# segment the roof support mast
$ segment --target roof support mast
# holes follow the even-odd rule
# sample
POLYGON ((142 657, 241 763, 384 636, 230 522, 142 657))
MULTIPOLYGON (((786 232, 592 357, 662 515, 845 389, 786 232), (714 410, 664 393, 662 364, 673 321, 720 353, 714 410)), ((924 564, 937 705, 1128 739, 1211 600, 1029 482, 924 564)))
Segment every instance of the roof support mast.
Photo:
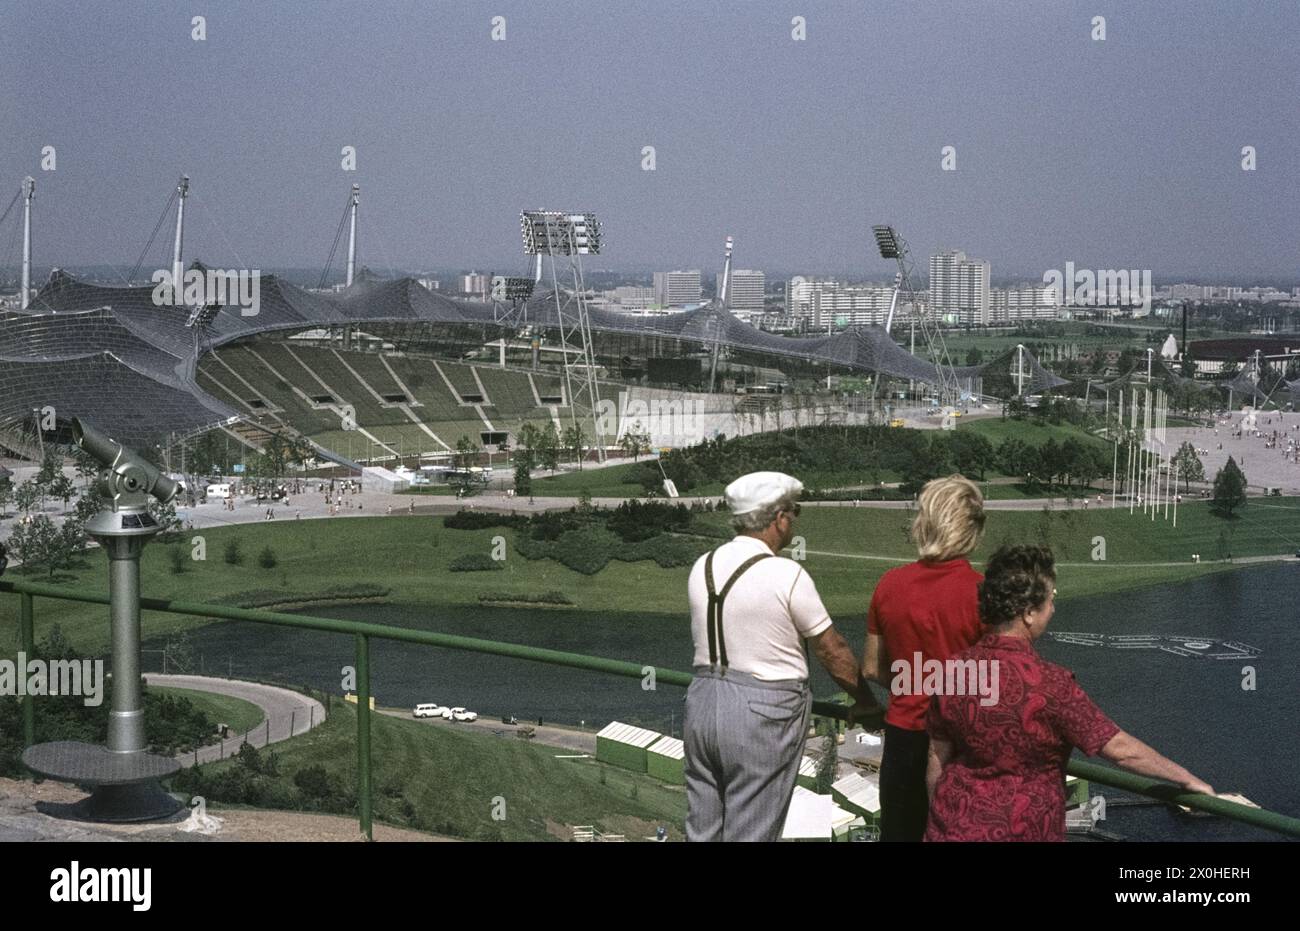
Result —
POLYGON ((179 293, 182 286, 183 271, 182 258, 185 202, 188 194, 189 177, 182 175, 178 183, 177 190, 178 200, 172 264, 172 283, 179 293))
POLYGON ((713 322, 715 329, 711 355, 709 386, 710 394, 715 390, 717 363, 718 363, 723 326, 725 319, 722 315, 727 314, 728 299, 730 284, 733 244, 733 237, 727 236, 725 242, 723 272, 717 302, 719 313, 714 315, 713 322))
POLYGON ((23 186, 24 213, 23 230, 23 248, 21 282, 21 308, 25 309, 29 306, 31 287, 31 207, 34 196, 35 179, 29 176, 24 179, 23 186))
POLYGON ((359 184, 353 183, 350 200, 350 228, 348 254, 346 270, 346 280, 345 285, 349 287, 352 285, 355 271, 356 251, 356 239, 359 197, 359 184))

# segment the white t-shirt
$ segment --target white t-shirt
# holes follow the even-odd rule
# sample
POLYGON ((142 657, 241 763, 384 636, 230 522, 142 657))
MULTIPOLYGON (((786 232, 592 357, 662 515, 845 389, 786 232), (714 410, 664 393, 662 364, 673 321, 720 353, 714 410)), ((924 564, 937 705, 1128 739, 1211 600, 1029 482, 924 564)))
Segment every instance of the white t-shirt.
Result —
MULTIPOLYGON (((807 679, 809 674, 803 640, 823 633, 832 623, 812 580, 796 561, 773 555, 754 564, 737 581, 728 594, 723 607, 722 628, 730 668, 750 674, 761 680, 807 679)), ((706 554, 695 563, 688 582, 695 666, 710 665, 707 620, 706 554)), ((714 591, 720 593, 737 568, 754 555, 771 552, 760 539, 741 535, 715 550, 713 562, 714 591)))

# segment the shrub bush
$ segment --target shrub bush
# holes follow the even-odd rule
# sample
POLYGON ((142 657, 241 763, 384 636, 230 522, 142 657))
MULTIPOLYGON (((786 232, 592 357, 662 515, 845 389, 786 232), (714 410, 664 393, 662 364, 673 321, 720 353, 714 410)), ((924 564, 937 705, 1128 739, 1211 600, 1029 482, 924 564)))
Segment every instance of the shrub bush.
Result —
POLYGON ((444 518, 443 523, 447 529, 474 530, 488 529, 495 527, 505 527, 512 528, 521 527, 527 524, 529 518, 525 515, 506 514, 469 510, 461 510, 444 518))

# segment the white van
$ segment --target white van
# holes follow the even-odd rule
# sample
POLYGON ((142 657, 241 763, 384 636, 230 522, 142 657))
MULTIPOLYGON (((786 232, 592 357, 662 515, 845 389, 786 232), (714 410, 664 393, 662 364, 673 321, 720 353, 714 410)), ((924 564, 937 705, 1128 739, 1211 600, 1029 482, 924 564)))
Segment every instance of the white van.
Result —
POLYGON ((226 483, 214 483, 207 486, 205 494, 208 499, 224 499, 230 496, 231 486, 226 483))
POLYGON ((443 717, 446 710, 444 707, 436 703, 420 703, 413 710, 413 717, 419 718, 426 717, 443 717))

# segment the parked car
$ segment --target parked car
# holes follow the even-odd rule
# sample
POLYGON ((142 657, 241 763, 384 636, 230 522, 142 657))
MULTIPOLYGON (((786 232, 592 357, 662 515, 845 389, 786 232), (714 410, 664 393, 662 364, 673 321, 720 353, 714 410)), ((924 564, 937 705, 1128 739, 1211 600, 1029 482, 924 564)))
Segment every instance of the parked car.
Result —
POLYGON ((450 718, 455 721, 462 722, 469 722, 477 720, 479 714, 469 711, 462 707, 450 708, 450 718))
POLYGON ((434 717, 443 717, 446 708, 436 703, 420 703, 413 710, 413 716, 417 718, 434 717))

